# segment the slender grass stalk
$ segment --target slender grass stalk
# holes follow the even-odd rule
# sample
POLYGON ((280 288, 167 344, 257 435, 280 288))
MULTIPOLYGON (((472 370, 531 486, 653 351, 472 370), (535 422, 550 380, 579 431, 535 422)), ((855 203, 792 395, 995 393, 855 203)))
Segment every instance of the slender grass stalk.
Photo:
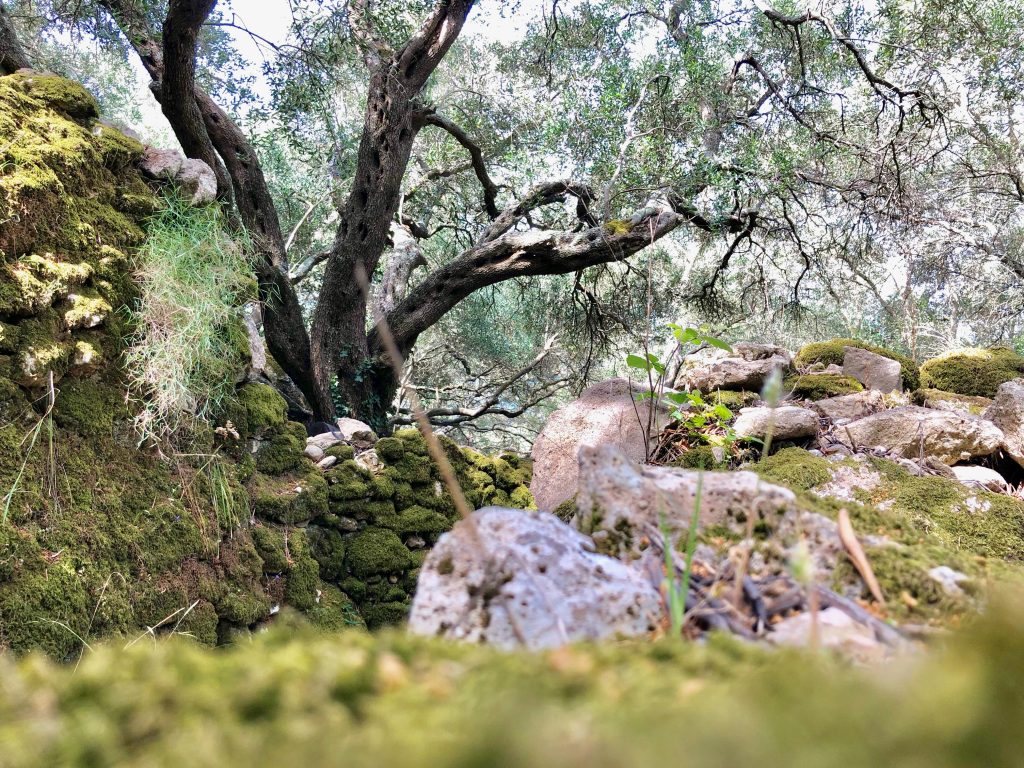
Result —
POLYGON ((53 475, 48 489, 56 502, 56 479, 55 442, 52 415, 56 397, 52 370, 49 375, 48 400, 48 405, 46 410, 22 441, 22 445, 28 442, 24 457, 12 484, 5 495, 3 501, 3 508, 0 514, 0 524, 6 524, 15 496, 19 489, 33 450, 44 428, 47 430, 49 445, 49 464, 48 469, 53 475))
POLYGON ((685 565, 680 583, 676 578, 674 547, 664 514, 660 514, 660 524, 665 562, 666 578, 666 597, 672 637, 680 638, 685 624, 686 600, 688 595, 697 540, 697 529, 699 524, 702 499, 703 473, 698 471, 694 500, 694 506, 689 526, 685 556, 685 565))

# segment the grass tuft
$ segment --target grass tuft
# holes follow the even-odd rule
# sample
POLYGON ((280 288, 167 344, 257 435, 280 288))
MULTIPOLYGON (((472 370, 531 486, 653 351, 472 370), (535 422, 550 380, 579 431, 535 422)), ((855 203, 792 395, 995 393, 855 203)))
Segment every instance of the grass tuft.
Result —
POLYGON ((242 306, 252 286, 251 270, 243 248, 226 233, 220 212, 214 207, 193 208, 173 196, 150 222, 147 240, 139 253, 138 278, 142 293, 137 308, 130 312, 136 330, 125 356, 132 395, 142 403, 135 424, 142 442, 149 440, 161 442, 180 431, 188 432, 197 422, 208 421, 234 387, 235 375, 246 352, 238 341, 242 332, 242 306))

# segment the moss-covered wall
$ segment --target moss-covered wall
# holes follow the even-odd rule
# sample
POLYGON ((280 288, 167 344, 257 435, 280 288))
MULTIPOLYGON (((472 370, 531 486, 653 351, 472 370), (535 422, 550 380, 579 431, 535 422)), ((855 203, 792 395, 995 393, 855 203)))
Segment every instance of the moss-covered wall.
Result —
MULTIPOLYGON (((330 449, 342 460, 326 475, 303 455, 306 439, 303 426, 287 422, 284 401, 267 385, 244 385, 224 414, 219 431, 197 437, 189 456, 170 458, 137 447, 122 373, 117 364, 127 330, 122 309, 137 296, 131 279, 134 252, 144 240, 146 219, 161 204, 135 167, 144 147, 98 121, 94 100, 80 86, 52 76, 21 74, 0 78, 0 649, 40 650, 64 660, 101 637, 136 638, 148 632, 187 634, 206 644, 225 642, 270 618, 282 604, 303 611, 315 624, 330 629, 363 624, 362 616, 341 588, 349 589, 373 625, 402 620, 426 549, 454 521, 448 494, 437 492, 437 475, 416 433, 401 433, 381 446, 382 465, 375 473, 359 467, 349 446, 330 449), (49 413, 51 372, 57 396, 49 413)), ((531 503, 528 474, 504 460, 491 460, 447 446, 459 466, 460 480, 475 503, 531 503)))
MULTIPOLYGON (((245 428, 238 439, 256 469, 248 484, 255 519, 263 526, 284 527, 307 543, 313 562, 307 566, 310 596, 317 587, 316 577, 351 597, 370 628, 400 622, 407 614, 421 563, 438 536, 452 527, 458 513, 418 430, 406 428, 376 442, 375 447, 356 456, 353 446, 340 444, 326 451, 338 461, 323 474, 302 454, 306 440, 301 426, 284 422, 285 402, 270 386, 249 383, 239 391, 239 407, 226 417, 245 428), (260 434, 251 431, 261 418, 268 421, 260 434)), ((533 506, 528 465, 515 456, 489 458, 441 438, 469 503, 475 507, 496 504, 525 508, 533 506)), ((282 534, 265 532, 257 542, 270 576, 284 560, 282 534)), ((303 609, 312 598, 304 594, 290 603, 303 609)), ((293 586, 292 598, 302 589, 293 586)))

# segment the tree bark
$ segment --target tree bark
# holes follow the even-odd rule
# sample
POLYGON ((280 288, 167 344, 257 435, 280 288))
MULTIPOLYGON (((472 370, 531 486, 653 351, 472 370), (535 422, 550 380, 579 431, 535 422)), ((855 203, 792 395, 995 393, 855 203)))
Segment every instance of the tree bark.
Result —
POLYGON ((30 62, 15 32, 10 18, 2 4, 0 4, 0 74, 10 74, 22 68, 30 68, 30 62))
POLYGON ((351 192, 341 211, 341 220, 324 274, 324 278, 312 322, 310 355, 315 387, 310 405, 319 418, 330 419, 336 413, 330 392, 331 375, 336 374, 338 389, 344 396, 353 416, 378 422, 380 412, 391 404, 364 390, 381 364, 372 360, 366 332, 367 314, 366 298, 356 276, 359 269, 371 277, 388 242, 388 234, 400 201, 401 184, 409 161, 413 141, 429 112, 415 102, 424 84, 458 36, 473 5, 473 0, 444 0, 414 37, 391 57, 378 63, 371 72, 363 131, 360 142, 351 192))
POLYGON ((195 84, 195 42, 199 26, 216 4, 216 0, 174 0, 169 7, 163 45, 135 4, 129 0, 99 0, 130 42, 153 81, 153 90, 188 155, 211 163, 218 175, 218 186, 222 199, 232 197, 239 221, 251 238, 260 299, 264 306, 264 333, 269 351, 311 403, 315 390, 309 352, 309 339, 295 289, 288 277, 286 252, 277 212, 255 151, 242 130, 206 92, 195 84), (225 194, 224 174, 230 180, 225 194), (217 153, 211 157, 210 145, 217 153))

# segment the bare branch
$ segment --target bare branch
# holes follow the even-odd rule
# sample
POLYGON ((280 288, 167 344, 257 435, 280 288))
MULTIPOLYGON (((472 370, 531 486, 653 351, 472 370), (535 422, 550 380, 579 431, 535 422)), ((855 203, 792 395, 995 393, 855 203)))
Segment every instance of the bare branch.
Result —
POLYGON ((484 162, 482 150, 469 136, 463 129, 447 118, 436 113, 429 113, 425 119, 426 124, 438 127, 444 130, 454 138, 470 153, 472 167, 484 191, 484 208, 493 220, 499 216, 496 200, 498 188, 489 176, 484 162))

